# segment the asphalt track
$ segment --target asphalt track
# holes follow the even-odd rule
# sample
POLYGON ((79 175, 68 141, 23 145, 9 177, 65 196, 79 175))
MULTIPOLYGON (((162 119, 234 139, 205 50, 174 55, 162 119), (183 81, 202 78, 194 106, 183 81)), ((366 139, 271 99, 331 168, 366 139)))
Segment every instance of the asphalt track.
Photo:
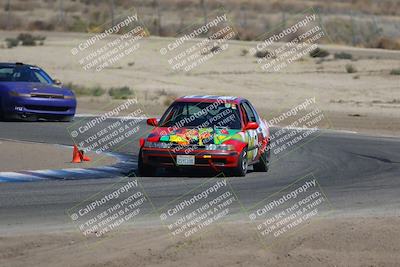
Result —
MULTIPOLYGON (((366 136, 350 133, 330 131, 318 131, 288 152, 273 158, 270 171, 266 173, 249 172, 245 178, 228 178, 229 183, 245 208, 249 207, 278 191, 305 175, 312 173, 331 202, 334 213, 338 215, 356 214, 385 215, 399 215, 400 207, 400 139, 396 138, 366 136)), ((91 196, 120 181, 120 179, 103 177, 99 179, 50 180, 27 183, 0 183, 0 228, 3 233, 13 229, 20 230, 27 226, 48 227, 71 226, 71 221, 66 214, 67 210, 91 196)), ((181 196, 197 186, 209 180, 212 176, 200 174, 190 177, 187 173, 173 176, 161 173, 161 177, 132 177, 127 179, 138 179, 156 209, 181 196)), ((0 138, 67 145, 72 145, 71 137, 66 129, 71 123, 45 122, 0 122, 0 138)), ((116 152, 136 160, 139 146, 138 138, 135 137, 116 152)), ((144 134, 150 129, 141 123, 139 136, 144 134)), ((111 118, 99 125, 99 129, 113 122, 111 118)))

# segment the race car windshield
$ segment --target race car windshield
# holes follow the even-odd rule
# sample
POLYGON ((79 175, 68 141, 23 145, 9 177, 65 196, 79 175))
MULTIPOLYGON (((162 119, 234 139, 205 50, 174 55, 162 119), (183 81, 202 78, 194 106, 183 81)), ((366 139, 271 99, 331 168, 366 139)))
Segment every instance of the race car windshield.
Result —
POLYGON ((20 66, 0 66, 0 82, 32 82, 39 83, 52 84, 53 82, 50 76, 41 69, 36 67, 20 66))
POLYGON ((198 102, 179 102, 172 105, 164 114, 159 123, 161 127, 191 128, 198 127, 202 128, 215 127, 234 129, 241 129, 240 116, 238 110, 237 105, 233 103, 222 103, 216 102, 212 103, 198 102))

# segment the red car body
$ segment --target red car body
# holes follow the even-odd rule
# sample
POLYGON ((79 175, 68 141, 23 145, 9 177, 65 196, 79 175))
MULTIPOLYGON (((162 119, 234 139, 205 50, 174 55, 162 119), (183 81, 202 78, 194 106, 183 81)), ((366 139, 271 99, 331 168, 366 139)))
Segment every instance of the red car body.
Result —
POLYGON ((223 172, 230 175, 245 176, 248 165, 253 165, 256 171, 267 171, 269 159, 269 129, 267 123, 261 119, 249 101, 243 98, 220 96, 185 96, 178 99, 169 107, 160 120, 153 118, 147 120, 147 124, 155 127, 146 138, 141 139, 140 143, 141 147, 139 157, 139 170, 142 175, 146 176, 154 174, 155 169, 159 167, 168 168, 205 168, 223 172))

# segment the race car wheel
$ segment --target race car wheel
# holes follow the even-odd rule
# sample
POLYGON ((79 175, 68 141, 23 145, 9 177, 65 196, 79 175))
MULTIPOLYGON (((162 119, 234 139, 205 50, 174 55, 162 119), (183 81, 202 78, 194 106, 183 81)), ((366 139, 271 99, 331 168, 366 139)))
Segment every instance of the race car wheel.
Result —
POLYGON ((139 171, 139 175, 144 176, 142 177, 154 176, 154 175, 156 172, 156 168, 155 168, 143 163, 142 155, 142 151, 140 150, 139 154, 138 167, 139 171))
POLYGON ((247 150, 247 148, 244 148, 241 153, 239 157, 238 164, 233 170, 232 173, 234 176, 238 176, 242 177, 246 175, 248 167, 247 150))
POLYGON ((261 154, 259 162, 253 165, 253 167, 254 171, 261 172, 267 172, 269 168, 270 152, 269 146, 267 146, 267 147, 263 153, 261 154))
POLYGON ((6 117, 2 108, 2 100, 0 97, 0 121, 5 121, 6 119, 6 117))
POLYGON ((74 118, 74 116, 64 116, 60 118, 59 121, 64 122, 72 122, 74 118))

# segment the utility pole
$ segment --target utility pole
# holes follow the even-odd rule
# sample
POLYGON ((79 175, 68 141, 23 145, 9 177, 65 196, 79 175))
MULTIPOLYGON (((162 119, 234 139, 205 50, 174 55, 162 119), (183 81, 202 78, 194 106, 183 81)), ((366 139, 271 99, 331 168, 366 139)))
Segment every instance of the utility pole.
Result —
POLYGON ((11 22, 11 8, 10 1, 12 0, 7 0, 7 2, 5 8, 7 12, 7 24, 6 29, 9 30, 10 30, 11 22))
POLYGON ((60 0, 59 5, 59 24, 62 25, 64 21, 64 0, 60 0))
POLYGON ((156 17, 157 15, 156 21, 154 21, 155 27, 156 27, 157 35, 160 36, 161 36, 161 12, 158 0, 153 0, 153 8, 154 6, 156 17))
POLYGON ((207 7, 205 1, 206 0, 200 0, 200 4, 203 11, 204 23, 204 25, 206 25, 208 21, 207 14, 207 7))
POLYGON ((355 23, 354 16, 355 16, 353 12, 354 11, 350 11, 351 28, 352 41, 352 45, 355 46, 357 44, 356 39, 356 34, 355 23))
POLYGON ((246 28, 247 26, 247 14, 245 8, 244 4, 243 6, 242 4, 240 7, 240 14, 241 20, 240 25, 242 28, 246 28))
POLYGON ((115 4, 114 0, 110 0, 111 2, 111 23, 113 28, 115 25, 114 16, 115 8, 115 4))

